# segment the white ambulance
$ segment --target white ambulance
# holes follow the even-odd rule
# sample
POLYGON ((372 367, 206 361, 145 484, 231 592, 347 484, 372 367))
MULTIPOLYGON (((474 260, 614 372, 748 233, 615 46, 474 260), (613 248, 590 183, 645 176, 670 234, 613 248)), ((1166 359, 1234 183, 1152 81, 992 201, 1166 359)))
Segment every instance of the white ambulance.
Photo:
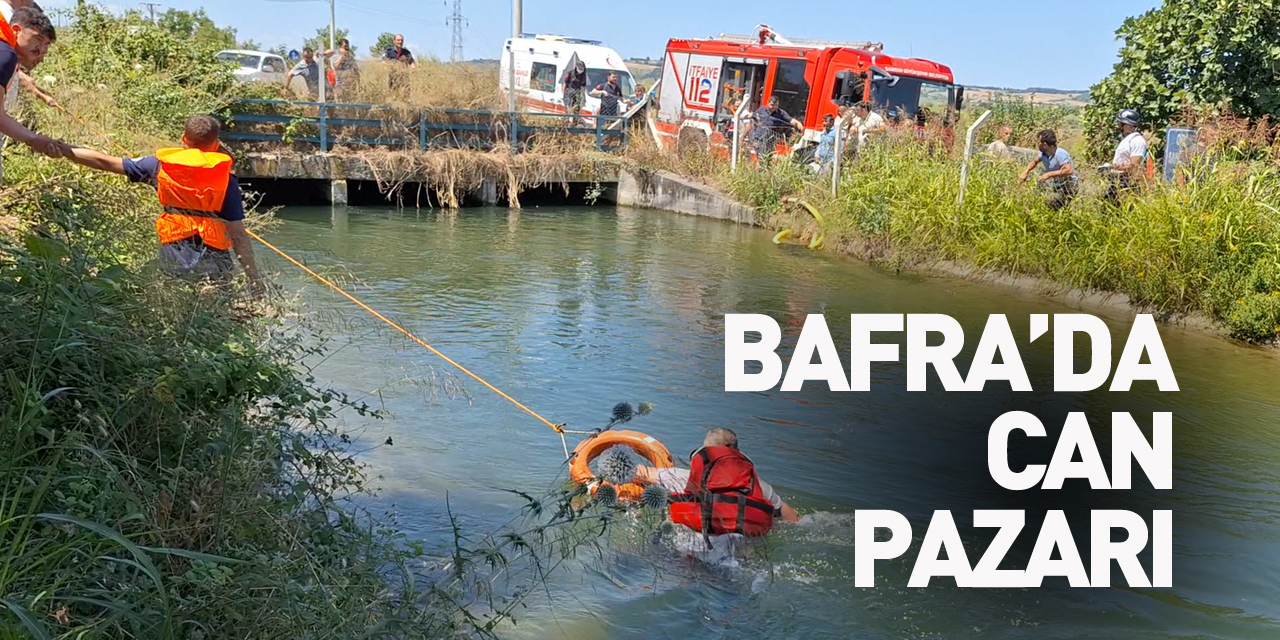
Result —
MULTIPOLYGON (((620 107, 619 115, 635 102, 634 81, 621 56, 615 51, 596 41, 552 35, 526 35, 519 38, 506 40, 501 58, 500 84, 504 93, 509 90, 509 76, 510 52, 514 51, 516 93, 521 105, 528 111, 536 113, 565 113, 564 89, 561 82, 569 62, 575 55, 586 65, 588 81, 585 91, 588 93, 597 86, 605 83, 609 72, 617 73, 624 102, 620 107)), ((585 95, 583 115, 598 113, 600 106, 599 98, 585 95)))

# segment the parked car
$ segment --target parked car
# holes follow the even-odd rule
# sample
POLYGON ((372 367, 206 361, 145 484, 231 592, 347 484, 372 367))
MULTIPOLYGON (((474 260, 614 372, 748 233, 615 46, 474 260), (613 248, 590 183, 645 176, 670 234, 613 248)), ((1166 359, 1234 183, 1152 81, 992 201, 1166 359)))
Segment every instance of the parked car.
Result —
POLYGON ((215 55, 218 60, 236 63, 237 66, 233 73, 237 80, 245 82, 267 82, 280 84, 284 82, 289 67, 284 59, 280 56, 267 52, 243 50, 226 50, 215 55))

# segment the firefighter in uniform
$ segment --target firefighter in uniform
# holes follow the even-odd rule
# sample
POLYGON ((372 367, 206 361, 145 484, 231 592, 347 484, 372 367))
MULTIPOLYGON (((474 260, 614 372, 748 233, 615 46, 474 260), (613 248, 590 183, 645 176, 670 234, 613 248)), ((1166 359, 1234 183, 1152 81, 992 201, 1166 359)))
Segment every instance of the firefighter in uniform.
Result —
POLYGON ((219 122, 210 116, 200 115, 188 119, 182 139, 183 147, 159 149, 153 156, 134 159, 114 157, 84 148, 74 148, 71 157, 74 162, 91 168, 126 175, 129 181, 153 184, 163 211, 156 222, 162 267, 172 274, 225 280, 233 273, 234 267, 230 252, 234 250, 249 279, 253 292, 260 295, 262 288, 250 241, 243 222, 245 215, 239 182, 232 173, 233 158, 219 151, 219 122))

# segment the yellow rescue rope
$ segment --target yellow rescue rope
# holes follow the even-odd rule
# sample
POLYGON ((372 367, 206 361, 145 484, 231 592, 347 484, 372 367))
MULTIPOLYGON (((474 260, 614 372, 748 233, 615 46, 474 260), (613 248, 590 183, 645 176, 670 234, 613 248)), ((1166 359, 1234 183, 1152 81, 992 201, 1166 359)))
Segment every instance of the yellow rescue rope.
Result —
MULTIPOLYGON (((352 295, 333 282, 312 270, 282 250, 262 238, 252 231, 246 230, 251 237, 372 315, 447 362, 553 430, 560 435, 567 459, 569 455, 564 436, 565 432, 564 423, 557 424, 550 421, 439 351, 397 323, 389 319, 352 295)), ((58 109, 95 134, 110 142, 126 155, 131 153, 128 149, 88 123, 83 119, 57 104, 58 109)))

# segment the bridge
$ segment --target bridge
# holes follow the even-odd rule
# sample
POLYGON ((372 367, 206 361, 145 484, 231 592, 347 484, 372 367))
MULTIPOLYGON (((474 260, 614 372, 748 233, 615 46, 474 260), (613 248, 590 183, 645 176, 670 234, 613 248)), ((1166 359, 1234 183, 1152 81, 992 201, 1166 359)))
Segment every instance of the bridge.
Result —
POLYGON ((617 181, 616 167, 572 160, 583 151, 615 152, 626 147, 630 133, 631 115, 580 117, 568 114, 536 114, 506 111, 252 99, 234 101, 224 112, 222 138, 237 155, 237 174, 249 188, 280 194, 291 204, 315 200, 346 204, 353 194, 361 201, 409 200, 411 204, 454 206, 467 203, 494 204, 527 188, 566 187, 566 195, 576 190, 585 195, 617 181), (558 167, 520 157, 532 151, 556 153, 566 158, 558 167), (447 175, 434 160, 452 150, 447 175), (485 153, 500 150, 508 153, 499 155, 485 153), (449 194, 440 190, 447 181, 449 194))

